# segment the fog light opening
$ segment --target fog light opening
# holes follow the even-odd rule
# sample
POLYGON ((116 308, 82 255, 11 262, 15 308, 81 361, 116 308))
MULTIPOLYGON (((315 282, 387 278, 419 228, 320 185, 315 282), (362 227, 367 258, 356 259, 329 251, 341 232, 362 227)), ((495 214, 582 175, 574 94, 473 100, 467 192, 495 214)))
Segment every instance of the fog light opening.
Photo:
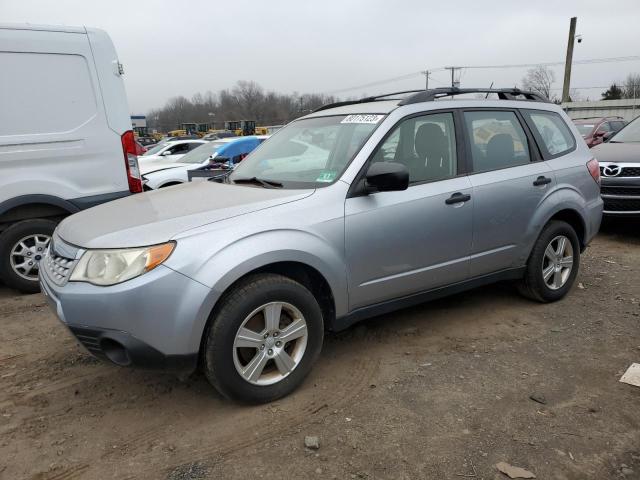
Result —
POLYGON ((101 341, 101 348, 104 353, 108 359, 117 365, 122 366, 128 366, 132 363, 128 352, 123 345, 111 339, 106 338, 101 341))

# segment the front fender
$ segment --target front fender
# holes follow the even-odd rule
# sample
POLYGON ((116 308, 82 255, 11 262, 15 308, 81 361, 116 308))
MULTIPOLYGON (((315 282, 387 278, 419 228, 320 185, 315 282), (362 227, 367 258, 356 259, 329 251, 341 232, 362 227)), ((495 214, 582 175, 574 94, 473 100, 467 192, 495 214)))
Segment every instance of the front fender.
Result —
MULTIPOLYGON (((202 245, 202 240, 199 235, 180 240, 175 255, 171 256, 166 265, 210 288, 211 292, 205 304, 213 308, 220 297, 234 282, 249 273, 267 265, 280 262, 297 262, 311 267, 318 271, 328 283, 334 299, 337 317, 346 313, 348 306, 347 275, 341 242, 334 242, 317 234, 293 229, 278 229, 253 234, 227 244, 213 248, 202 245), (201 257, 192 254, 198 251, 203 252, 201 257)), ((200 318, 194 328, 202 332, 208 318, 200 318)), ((333 229, 338 237, 342 229, 333 229)))

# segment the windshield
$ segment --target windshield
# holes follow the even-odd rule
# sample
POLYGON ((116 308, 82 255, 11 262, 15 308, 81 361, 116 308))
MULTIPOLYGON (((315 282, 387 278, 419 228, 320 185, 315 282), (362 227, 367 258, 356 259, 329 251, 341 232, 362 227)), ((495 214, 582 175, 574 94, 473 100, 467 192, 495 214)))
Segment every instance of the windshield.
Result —
POLYGON ((223 146, 227 143, 221 142, 212 142, 210 143, 206 143, 196 148, 182 157, 175 161, 178 163, 200 164, 205 162, 213 155, 223 146))
POLYGON ((158 153, 168 145, 165 143, 161 143, 147 150, 144 156, 157 154, 158 153))
POLYGON ((616 134, 611 138, 610 142, 619 143, 627 143, 640 142, 640 117, 638 117, 622 129, 616 134))
POLYGON ((593 124, 576 124, 576 127, 581 135, 584 137, 590 134, 593 129, 595 125, 593 124))
POLYGON ((329 185, 338 179, 358 151, 384 117, 383 115, 342 115, 303 119, 290 123, 241 162, 229 179, 233 181, 244 179, 256 178, 281 184, 285 188, 314 188, 329 185))

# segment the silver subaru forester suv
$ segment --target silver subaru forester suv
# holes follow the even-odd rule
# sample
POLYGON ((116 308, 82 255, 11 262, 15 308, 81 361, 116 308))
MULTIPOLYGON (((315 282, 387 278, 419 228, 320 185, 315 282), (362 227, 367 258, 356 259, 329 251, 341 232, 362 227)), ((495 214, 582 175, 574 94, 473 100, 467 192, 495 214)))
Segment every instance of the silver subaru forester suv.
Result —
POLYGON ((342 330, 359 320, 495 281, 516 280, 523 294, 542 303, 558 300, 568 293, 578 273, 580 254, 599 229, 603 206, 599 191, 599 168, 581 137, 562 110, 533 93, 516 90, 437 89, 393 94, 326 106, 287 125, 245 159, 224 181, 202 181, 125 198, 73 215, 59 224, 40 270, 42 290, 58 317, 92 354, 118 365, 157 368, 185 374, 200 366, 211 383, 227 398, 249 402, 267 402, 284 396, 300 385, 319 355, 325 330, 342 330), (498 97, 494 99, 451 99, 460 93, 486 93, 498 97))

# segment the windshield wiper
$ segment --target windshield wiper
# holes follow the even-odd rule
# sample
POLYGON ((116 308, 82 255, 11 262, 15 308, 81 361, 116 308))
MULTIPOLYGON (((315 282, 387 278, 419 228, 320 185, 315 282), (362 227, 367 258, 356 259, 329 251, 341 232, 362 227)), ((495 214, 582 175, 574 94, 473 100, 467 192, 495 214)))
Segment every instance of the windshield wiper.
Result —
POLYGON ((245 178, 231 179, 232 182, 237 184, 240 183, 247 183, 259 185, 266 188, 279 188, 283 187, 283 184, 276 181, 268 180, 259 178, 254 176, 255 177, 245 178))

